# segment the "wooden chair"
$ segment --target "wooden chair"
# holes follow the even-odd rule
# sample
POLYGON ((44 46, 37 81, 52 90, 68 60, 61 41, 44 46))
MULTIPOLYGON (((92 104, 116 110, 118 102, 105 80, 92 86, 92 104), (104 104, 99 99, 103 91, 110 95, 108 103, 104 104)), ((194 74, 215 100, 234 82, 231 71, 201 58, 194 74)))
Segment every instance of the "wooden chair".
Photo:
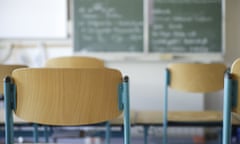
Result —
POLYGON ((240 57, 233 62, 233 63, 231 67, 231 70, 226 73, 224 79, 224 106, 223 125, 223 144, 231 144, 231 129, 233 124, 232 119, 234 119, 234 117, 238 117, 239 121, 240 119, 239 115, 240 113, 240 97, 239 99, 240 93, 240 86, 239 82, 240 78, 240 57))
POLYGON ((100 59, 92 57, 82 56, 63 56, 65 57, 60 57, 54 58, 47 60, 46 64, 44 65, 47 67, 64 68, 77 68, 103 68, 104 66, 104 61, 100 59))
POLYGON ((130 138, 129 103, 128 78, 127 77, 123 78, 121 72, 117 70, 104 68, 28 68, 24 69, 19 69, 14 71, 11 77, 6 77, 4 83, 5 87, 4 92, 6 98, 5 101, 5 116, 6 120, 5 131, 5 136, 6 144, 13 144, 13 132, 12 111, 14 111, 17 116, 29 122, 37 123, 47 125, 56 125, 73 126, 90 124, 107 121, 118 117, 124 110, 124 144, 130 144, 130 138))
MULTIPOLYGON (((45 66, 45 67, 60 68, 104 68, 105 66, 104 61, 101 59, 93 57, 85 56, 63 56, 61 57, 53 58, 46 61, 45 66)), ((114 119, 108 122, 106 122, 106 127, 105 140, 105 144, 110 144, 111 134, 111 126, 121 126, 122 128, 123 120, 123 114, 116 119, 114 119)), ((135 111, 130 111, 130 120, 131 126, 134 122, 135 116, 135 111)), ((46 141, 48 141, 47 139, 46 141)))
POLYGON ((216 125, 221 126, 222 122, 222 111, 186 111, 168 112, 168 88, 174 89, 177 91, 196 93, 205 93, 214 92, 218 91, 223 90, 224 73, 227 69, 225 65, 220 63, 205 64, 197 63, 173 63, 168 66, 166 70, 165 77, 164 103, 163 120, 163 144, 167 144, 168 137, 167 132, 168 125, 178 125, 185 126, 189 125, 196 126, 202 125, 200 126, 216 125))

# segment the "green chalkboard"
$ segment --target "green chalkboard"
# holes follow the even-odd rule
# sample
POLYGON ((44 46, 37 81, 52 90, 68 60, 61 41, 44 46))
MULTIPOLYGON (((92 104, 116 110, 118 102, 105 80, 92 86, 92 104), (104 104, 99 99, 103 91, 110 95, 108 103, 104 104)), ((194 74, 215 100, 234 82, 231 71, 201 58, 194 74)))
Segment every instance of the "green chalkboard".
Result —
POLYGON ((222 50, 222 17, 221 0, 154 0, 150 5, 149 30, 149 42, 150 52, 160 52, 183 53, 187 52, 194 53, 219 52, 223 51, 222 50))
POLYGON ((79 52, 143 52, 143 0, 73 0, 73 9, 74 27, 73 31, 74 35, 74 51, 79 52))
POLYGON ((213 52, 222 53, 222 4, 221 0, 147 0, 147 5, 144 0, 73 0, 73 26, 74 52, 142 52, 157 53, 204 53, 213 52), (142 12, 148 12, 148 14, 142 12))

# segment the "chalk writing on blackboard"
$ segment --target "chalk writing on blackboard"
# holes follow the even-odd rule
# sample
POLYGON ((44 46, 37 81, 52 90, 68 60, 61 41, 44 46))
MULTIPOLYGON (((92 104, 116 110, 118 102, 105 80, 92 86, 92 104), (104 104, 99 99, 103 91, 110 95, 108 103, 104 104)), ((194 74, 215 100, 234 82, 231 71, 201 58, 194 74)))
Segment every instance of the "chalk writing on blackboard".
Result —
POLYGON ((143 21, 143 9, 143 0, 74 0, 74 33, 74 51, 81 52, 142 52, 146 50, 150 53, 179 53, 177 52, 183 53, 188 52, 192 53, 213 52, 222 52, 222 7, 221 0, 149 0, 149 6, 147 7, 149 14, 147 18, 148 22, 143 21), (148 31, 144 31, 147 27, 148 31), (148 24, 147 26, 143 24, 148 24), (143 27, 145 28, 143 32, 143 27))
POLYGON ((110 1, 88 0, 75 0, 74 7, 74 43, 74 47, 75 51, 89 52, 94 51, 94 52, 103 51, 119 52, 124 51, 131 52, 142 51, 143 47, 143 21, 142 14, 143 6, 141 1, 138 2, 139 4, 135 5, 133 10, 131 4, 135 4, 132 2, 137 2, 136 0, 123 0, 119 1, 115 0, 110 1))
POLYGON ((149 41, 150 39, 150 51, 155 52, 221 52, 222 49, 221 44, 222 31, 221 10, 221 0, 205 0, 201 1, 195 0, 154 0, 153 7, 150 11, 151 11, 150 26, 149 41))

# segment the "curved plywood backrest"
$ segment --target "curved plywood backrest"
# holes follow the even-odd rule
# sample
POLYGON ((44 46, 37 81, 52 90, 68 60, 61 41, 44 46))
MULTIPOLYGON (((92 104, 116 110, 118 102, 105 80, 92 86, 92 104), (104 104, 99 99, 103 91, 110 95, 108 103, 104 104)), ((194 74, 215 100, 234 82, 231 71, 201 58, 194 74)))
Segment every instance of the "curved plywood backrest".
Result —
POLYGON ((118 87, 122 80, 122 75, 118 70, 103 68, 92 68, 88 69, 84 68, 30 68, 15 70, 12 75, 17 87, 17 104, 16 115, 25 120, 42 124, 59 125, 78 125, 95 123, 109 120, 115 118, 121 114, 121 112, 118 108, 118 87))
POLYGON ((0 64, 0 94, 3 94, 3 79, 7 76, 11 76, 12 72, 14 69, 28 67, 24 65, 4 65, 0 64))
POLYGON ((231 70, 232 75, 233 73, 233 78, 238 81, 237 90, 238 88, 237 92, 238 90, 238 94, 237 97, 238 95, 237 102, 237 107, 232 110, 238 113, 240 113, 240 83, 239 85, 240 79, 240 58, 236 60, 235 60, 232 65, 231 70))
POLYGON ((103 60, 92 57, 74 56, 71 56, 67 57, 61 57, 50 59, 47 61, 45 66, 47 67, 64 68, 72 68, 76 67, 83 68, 103 68, 104 66, 104 62, 103 60))
POLYGON ((205 64, 197 63, 176 63, 174 64, 170 64, 168 68, 170 72, 170 82, 169 86, 174 89, 189 92, 202 92, 200 93, 208 92, 212 92, 217 91, 223 89, 224 83, 224 73, 227 69, 225 65, 220 63, 205 64))

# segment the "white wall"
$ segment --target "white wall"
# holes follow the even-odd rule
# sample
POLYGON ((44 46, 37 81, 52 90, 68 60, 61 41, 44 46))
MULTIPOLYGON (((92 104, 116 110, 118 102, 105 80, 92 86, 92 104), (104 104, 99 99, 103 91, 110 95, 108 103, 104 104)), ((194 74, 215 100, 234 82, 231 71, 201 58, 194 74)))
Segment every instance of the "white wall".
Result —
MULTIPOLYGON (((234 60, 240 57, 240 1, 238 0, 226 0, 226 22, 225 20, 226 26, 226 42, 225 46, 226 50, 224 56, 224 62, 230 67, 234 60)), ((223 101, 222 98, 216 98, 217 95, 222 95, 222 91, 218 93, 206 95, 210 97, 209 98, 205 100, 205 107, 211 109, 211 108, 216 109, 222 109, 222 105, 223 101)))
POLYGON ((240 57, 240 1, 238 0, 226 0, 226 47, 225 62, 229 63, 230 65, 236 58, 240 57))
MULTIPOLYGON (((163 106, 164 78, 164 71, 168 63, 160 62, 131 62, 125 61, 127 62, 107 62, 108 67, 113 67, 119 69, 126 75, 130 76, 130 87, 131 105, 132 109, 149 110, 162 110, 163 106)), ((182 94, 180 93, 176 96, 176 92, 170 91, 170 95, 169 100, 170 103, 169 107, 171 110, 188 109, 195 110, 199 110, 203 108, 203 104, 198 102, 203 100, 201 95, 195 95, 191 94, 180 96, 182 94)))
POLYGON ((29 0, 1 0, 0 9, 0 17, 1 21, 0 26, 0 38, 5 39, 27 39, 25 38, 32 39, 62 39, 67 37, 67 13, 66 0, 33 0, 35 1, 29 0))
MULTIPOLYGON (((163 83, 164 79, 163 72, 168 63, 173 61, 159 61, 155 62, 139 61, 106 61, 107 66, 119 69, 123 72, 124 75, 129 75, 130 79, 131 108, 136 109, 162 109, 163 83)), ((224 60, 227 64, 231 64, 233 60, 240 56, 240 0, 226 0, 226 52, 224 56, 224 60)), ((27 64, 31 66, 42 66, 46 59, 47 58, 66 55, 72 55, 72 51, 71 48, 55 48, 47 49, 47 51, 40 47, 36 48, 27 48, 15 49, 12 55, 6 63, 22 63, 27 64)), ((180 97, 183 95, 182 93, 176 96, 173 94, 177 93, 171 91, 170 94, 171 95, 170 100, 170 109, 176 110, 181 109, 185 109, 198 110, 204 108, 205 106, 208 108, 221 109, 222 105, 222 97, 216 99, 215 95, 210 95, 210 98, 204 100, 202 95, 196 95, 194 94, 186 95, 185 98, 180 97), (180 105, 181 101, 185 104, 180 105), (196 104, 199 102, 203 102, 204 103, 196 104)), ((206 55, 204 56, 199 56, 203 59, 211 60, 212 56, 206 55)), ((194 57, 187 59, 182 60, 189 61, 193 61, 194 57)), ((222 94, 221 92, 218 94, 222 94)))

